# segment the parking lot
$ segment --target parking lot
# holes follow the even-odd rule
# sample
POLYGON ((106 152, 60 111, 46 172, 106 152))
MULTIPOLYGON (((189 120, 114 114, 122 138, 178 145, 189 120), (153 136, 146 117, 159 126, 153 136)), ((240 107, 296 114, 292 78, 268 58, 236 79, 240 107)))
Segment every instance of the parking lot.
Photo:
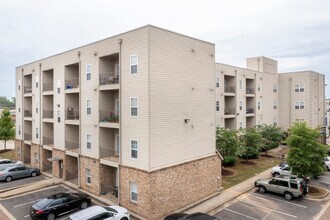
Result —
POLYGON ((41 176, 34 177, 30 177, 19 179, 12 180, 11 182, 0 182, 0 191, 1 191, 12 188, 21 186, 39 181, 46 179, 44 176, 40 175, 41 176))
POLYGON ((261 194, 254 189, 240 196, 231 202, 226 204, 214 213, 216 214, 213 215, 221 219, 233 219, 237 220, 250 219, 256 220, 263 219, 273 220, 284 219, 297 219, 301 220, 305 219, 307 220, 314 219, 320 212, 327 201, 311 201, 304 198, 298 198, 291 201, 285 200, 283 196, 275 194, 269 193, 261 194))
POLYGON ((328 172, 326 172, 322 175, 320 176, 316 179, 310 180, 310 184, 322 187, 327 189, 330 190, 330 172, 326 171, 328 172))
MULTIPOLYGON (((2 206, 9 212, 10 212, 12 216, 16 218, 18 220, 31 220, 29 213, 30 207, 40 199, 41 199, 56 193, 70 192, 74 192, 74 191, 66 187, 60 186, 55 186, 51 187, 46 188, 48 189, 41 190, 26 194, 13 197, 8 199, 2 200, 1 201, 2 206)), ((63 216, 61 216, 57 219, 61 220, 68 219, 68 216, 72 214, 73 213, 70 213, 63 216)))

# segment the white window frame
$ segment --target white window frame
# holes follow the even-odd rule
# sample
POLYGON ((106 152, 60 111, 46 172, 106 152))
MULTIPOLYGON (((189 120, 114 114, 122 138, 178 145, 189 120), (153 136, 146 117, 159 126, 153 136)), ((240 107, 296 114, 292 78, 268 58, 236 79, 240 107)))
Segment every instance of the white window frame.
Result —
POLYGON ((299 92, 304 92, 305 86, 305 84, 300 84, 299 92))
POLYGON ((116 153, 119 157, 120 153, 120 139, 119 134, 115 134, 115 143, 116 153))
POLYGON ((58 95, 61 91, 60 92, 61 86, 61 81, 59 80, 57 80, 57 91, 58 95))
POLYGON ((60 123, 61 121, 61 111, 59 110, 57 110, 57 122, 60 123))
POLYGON ((242 90, 243 90, 243 81, 241 79, 239 82, 239 89, 242 90))
POLYGON ((278 121, 277 117, 274 117, 273 120, 273 125, 276 126, 278 125, 278 121))
POLYGON ((136 183, 134 182, 130 182, 130 200, 133 202, 137 203, 138 199, 138 187, 136 183), (135 194, 135 199, 134 197, 135 194))
POLYGON ((273 108, 274 110, 278 109, 278 104, 277 100, 273 100, 273 108))
POLYGON ((261 110, 261 101, 258 101, 257 104, 257 109, 260 110, 261 110))
POLYGON ((18 125, 18 134, 21 135, 21 125, 18 125))
POLYGON ((243 122, 239 122, 239 125, 240 129, 243 129, 243 122))
POLYGON ((216 88, 220 88, 220 77, 216 77, 216 88))
POLYGON ((259 83, 257 83, 257 91, 260 92, 261 90, 261 84, 259 83))
POLYGON ((86 79, 87 81, 91 80, 92 70, 92 64, 87 64, 86 67, 86 79))
POLYGON ((18 80, 18 89, 20 92, 21 86, 21 80, 18 80))
POLYGON ((92 134, 88 133, 86 133, 86 149, 90 150, 91 148, 92 150, 92 134))
POLYGON ((39 110, 38 112, 39 108, 39 104, 40 103, 36 102, 36 114, 38 114, 39 110))
POLYGON ((294 104, 294 109, 306 109, 304 108, 305 106, 305 102, 303 101, 295 101, 294 104))
POLYGON ((91 169, 85 168, 85 181, 87 185, 91 185, 92 184, 92 180, 91 169))
POLYGON ((39 76, 35 76, 35 83, 37 89, 39 86, 39 76))
POLYGON ((138 97, 130 97, 130 116, 133 117, 138 117, 138 97), (132 106, 132 99, 136 99, 136 106, 132 106), (136 115, 132 115, 132 108, 136 108, 136 115))
POLYGON ((138 54, 132 54, 134 55, 130 55, 130 74, 133 75, 138 74, 138 54), (133 73, 132 70, 132 66, 135 66, 136 65, 136 72, 133 73), (133 58, 136 57, 136 63, 137 64, 132 63, 132 58, 133 58))
POLYGON ((278 89, 277 91, 277 85, 275 83, 273 86, 273 93, 277 93, 278 89))
POLYGON ((239 110, 242 111, 243 109, 243 101, 239 101, 239 110))
POLYGON ((137 139, 130 139, 130 158, 133 159, 138 159, 138 153, 139 143, 137 139), (133 149, 132 145, 133 146, 132 142, 135 141, 136 143, 136 149, 133 149), (133 157, 133 151, 136 151, 136 157, 133 157))
POLYGON ((86 115, 91 115, 92 113, 92 100, 90 99, 86 99, 86 115))
POLYGON ((220 111, 220 101, 216 101, 216 110, 217 112, 220 111))
POLYGON ((39 130, 40 129, 36 128, 36 139, 39 139, 39 130))

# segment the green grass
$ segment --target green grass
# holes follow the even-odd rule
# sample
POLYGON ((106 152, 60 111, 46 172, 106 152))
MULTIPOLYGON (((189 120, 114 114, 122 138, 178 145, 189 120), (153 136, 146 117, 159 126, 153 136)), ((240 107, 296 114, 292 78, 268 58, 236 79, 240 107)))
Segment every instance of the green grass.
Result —
POLYGON ((12 150, 5 153, 1 153, 0 155, 0 158, 4 158, 9 159, 16 160, 15 154, 15 150, 12 150))
POLYGON ((281 160, 282 159, 274 158, 270 158, 260 157, 257 159, 253 159, 249 161, 253 161, 257 164, 255 165, 246 165, 239 162, 244 160, 239 159, 235 167, 230 167, 230 169, 238 173, 237 175, 233 176, 223 176, 222 179, 222 186, 226 189, 231 187, 260 173, 268 169, 277 165, 278 165, 281 160))

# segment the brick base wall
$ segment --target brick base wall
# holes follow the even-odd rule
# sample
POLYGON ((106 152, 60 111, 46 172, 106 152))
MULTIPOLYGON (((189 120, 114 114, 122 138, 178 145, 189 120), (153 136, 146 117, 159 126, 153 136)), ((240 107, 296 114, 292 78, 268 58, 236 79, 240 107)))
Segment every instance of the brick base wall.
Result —
POLYGON ((100 165, 99 160, 82 156, 80 158, 80 180, 81 188, 90 192, 96 195, 100 195, 100 165), (87 184, 86 180, 86 176, 85 169, 90 169, 91 171, 91 184, 87 184))
POLYGON ((16 160, 21 160, 21 161, 23 160, 22 149, 22 141, 20 140, 15 139, 14 144, 15 150, 15 154, 16 160))
MULTIPOLYGON (((52 164, 52 175, 59 178, 63 178, 64 168, 63 170, 62 177, 60 177, 60 170, 59 163, 61 162, 57 161, 53 161, 52 164)), ((54 148, 52 150, 52 157, 57 157, 62 159, 62 163, 66 162, 65 161, 65 152, 61 150, 54 148)))
POLYGON ((40 149, 40 145, 36 144, 32 144, 31 147, 31 166, 34 167, 39 168, 40 170, 41 157, 41 153, 42 149, 40 149), (38 161, 38 165, 36 162, 35 154, 37 154, 38 161))
POLYGON ((155 220, 206 197, 218 191, 221 185, 221 160, 217 155, 197 160, 159 170, 150 173, 127 167, 121 166, 120 184, 120 204, 142 216, 151 220, 155 219, 155 220), (136 203, 130 201, 130 182, 135 182, 138 187, 138 202, 136 203))

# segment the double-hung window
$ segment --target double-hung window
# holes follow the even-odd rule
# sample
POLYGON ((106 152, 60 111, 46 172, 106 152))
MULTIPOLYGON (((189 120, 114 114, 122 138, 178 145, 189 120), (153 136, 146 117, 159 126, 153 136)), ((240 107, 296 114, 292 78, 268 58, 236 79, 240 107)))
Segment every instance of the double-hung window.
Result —
POLYGON ((130 182, 130 200, 134 202, 137 202, 138 197, 138 193, 137 184, 134 182, 130 182))
POLYGON ((137 74, 138 72, 138 56, 136 53, 135 55, 131 55, 130 58, 130 73, 133 74, 137 74))
POLYGON ((92 104, 91 100, 86 100, 86 111, 87 115, 91 115, 92 105, 92 104))
POLYGON ((273 100, 273 109, 278 109, 277 100, 273 100))
POLYGON ((37 127, 36 129, 36 139, 40 138, 39 137, 39 131, 37 127))
POLYGON ((220 86, 220 78, 218 77, 216 77, 216 87, 219 88, 220 86))
POLYGON ((86 147, 87 149, 91 149, 92 143, 92 135, 90 134, 86 134, 86 147))
POLYGON ((273 87, 273 92, 276 93, 277 93, 277 85, 274 84, 273 87))
POLYGON ((131 101, 130 103, 131 107, 130 105, 131 109, 131 116, 138 116, 138 98, 136 97, 132 97, 130 101, 131 101))
POLYGON ((304 92, 304 86, 305 88, 304 84, 295 84, 294 89, 295 87, 295 92, 304 92))
POLYGON ((220 101, 216 101, 216 111, 219 111, 220 109, 220 101))
POLYGON ((136 140, 131 140, 131 158, 137 159, 138 157, 138 141, 136 140))
POLYGON ((295 109, 304 109, 304 101, 296 101, 295 104, 295 109))
POLYGON ((243 101, 240 101, 239 104, 239 110, 243 110, 243 101))
POLYGON ((86 67, 86 80, 91 80, 92 69, 92 65, 91 64, 87 64, 86 67))
POLYGON ((86 168, 85 171, 86 182, 89 186, 91 183, 92 178, 91 175, 91 170, 86 168))
POLYGON ((261 108, 261 102, 259 100, 257 103, 257 109, 260 110, 261 108))

